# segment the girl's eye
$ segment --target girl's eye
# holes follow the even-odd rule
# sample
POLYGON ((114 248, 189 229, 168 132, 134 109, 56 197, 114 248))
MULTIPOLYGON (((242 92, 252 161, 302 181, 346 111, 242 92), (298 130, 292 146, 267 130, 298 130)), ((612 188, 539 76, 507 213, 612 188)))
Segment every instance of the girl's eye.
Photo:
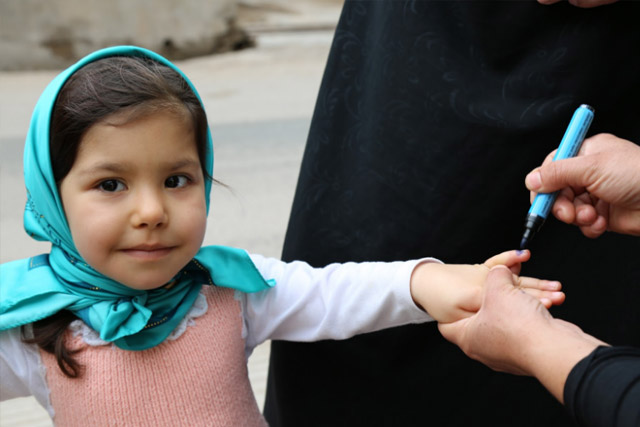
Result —
POLYGON ((119 181, 114 179, 109 179, 111 180, 105 180, 98 184, 98 188, 103 191, 108 192, 114 192, 121 191, 125 189, 125 187, 123 183, 119 181))
POLYGON ((189 180, 186 176, 182 175, 173 175, 175 176, 171 176, 165 180, 165 186, 169 188, 177 188, 184 187, 189 181, 189 180))

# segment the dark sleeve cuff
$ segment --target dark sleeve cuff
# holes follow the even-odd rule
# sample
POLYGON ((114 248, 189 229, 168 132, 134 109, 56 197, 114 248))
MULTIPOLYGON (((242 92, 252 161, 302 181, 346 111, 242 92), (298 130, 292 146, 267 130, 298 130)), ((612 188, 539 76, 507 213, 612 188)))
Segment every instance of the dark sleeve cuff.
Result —
POLYGON ((564 400, 566 408, 572 418, 578 426, 619 427, 640 427, 640 349, 631 347, 614 347, 600 346, 574 366, 567 379, 564 390, 564 400))

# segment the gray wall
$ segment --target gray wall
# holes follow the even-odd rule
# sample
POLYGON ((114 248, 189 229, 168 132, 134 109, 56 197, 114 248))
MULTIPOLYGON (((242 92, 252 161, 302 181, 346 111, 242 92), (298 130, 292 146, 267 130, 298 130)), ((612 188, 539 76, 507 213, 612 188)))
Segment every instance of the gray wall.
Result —
POLYGON ((232 49, 237 45, 248 42, 247 36, 235 27, 234 22, 237 10, 237 0, 0 0, 0 70, 13 70, 63 67, 96 49, 117 44, 134 44, 151 49, 172 59, 178 59, 232 49))

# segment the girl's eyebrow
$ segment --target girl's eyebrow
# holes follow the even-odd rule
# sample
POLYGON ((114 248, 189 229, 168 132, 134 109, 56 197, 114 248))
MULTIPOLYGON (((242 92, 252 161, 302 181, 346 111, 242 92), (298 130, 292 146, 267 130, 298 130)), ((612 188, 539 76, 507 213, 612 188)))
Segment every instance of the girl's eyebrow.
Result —
POLYGON ((168 163, 168 169, 172 171, 185 168, 200 168, 200 161, 190 158, 186 158, 182 159, 179 159, 174 162, 168 163))
POLYGON ((115 162, 101 162, 92 165, 78 172, 82 175, 90 175, 103 172, 123 173, 128 169, 124 164, 115 162))
MULTIPOLYGON (((108 162, 99 162, 79 172, 82 175, 90 175, 107 172, 117 174, 121 174, 135 168, 135 166, 126 162, 108 162)), ((184 158, 162 164, 167 171, 173 171, 181 169, 187 169, 191 168, 200 169, 200 161, 190 158, 184 158)))

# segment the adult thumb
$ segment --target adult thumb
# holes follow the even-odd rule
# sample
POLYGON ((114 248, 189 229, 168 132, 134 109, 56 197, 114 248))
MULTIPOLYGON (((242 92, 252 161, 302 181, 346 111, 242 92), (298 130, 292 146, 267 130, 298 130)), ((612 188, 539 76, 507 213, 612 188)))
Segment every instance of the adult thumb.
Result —
POLYGON ((515 285, 513 277, 513 274, 510 269, 503 265, 492 267, 486 279, 485 288, 485 296, 484 300, 486 301, 488 295, 500 292, 505 288, 513 288, 515 285))
MULTIPOLYGON (((493 297, 489 294, 495 295, 513 288, 514 287, 513 274, 510 269, 503 265, 492 267, 487 277, 485 285, 485 293, 483 306, 493 297)), ((449 341, 459 346, 463 345, 466 338, 467 328, 477 313, 469 317, 450 323, 438 323, 438 328, 443 337, 449 341)))
POLYGON ((535 169, 526 176, 525 181, 526 186, 530 191, 548 193, 553 192, 568 187, 587 187, 593 179, 592 174, 593 168, 589 168, 588 161, 583 157, 564 159, 550 162, 535 169))

